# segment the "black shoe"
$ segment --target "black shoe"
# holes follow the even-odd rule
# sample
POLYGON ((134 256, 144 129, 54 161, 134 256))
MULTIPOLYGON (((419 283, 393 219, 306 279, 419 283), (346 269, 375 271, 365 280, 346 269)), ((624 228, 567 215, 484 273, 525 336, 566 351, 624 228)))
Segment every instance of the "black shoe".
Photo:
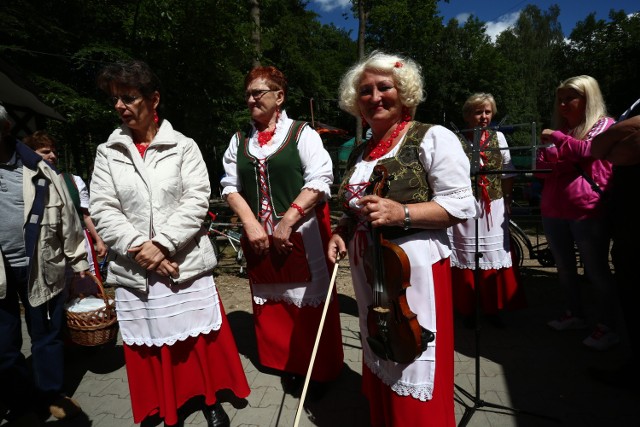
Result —
MULTIPOLYGON (((162 421, 161 420, 159 416, 155 415, 154 415, 143 419, 143 420, 140 425, 140 427, 158 427, 162 421)), ((184 422, 185 421, 180 418, 176 424, 170 425, 165 422, 163 423, 165 427, 184 427, 184 422)))
POLYGON ((327 383, 315 381, 311 380, 309 384, 305 401, 311 403, 321 400, 325 395, 327 393, 328 385, 327 383))
POLYGON ((165 422, 164 425, 166 427, 184 427, 184 420, 180 419, 179 419, 177 423, 172 425, 170 425, 165 422))
POLYGON ((162 422, 162 420, 158 414, 153 414, 155 415, 148 416, 141 421, 140 427, 159 427, 162 422))
POLYGON ((208 427, 230 427, 230 421, 229 417, 223 408, 219 401, 214 404, 214 405, 206 407, 203 411, 208 427))
POLYGON ((284 392, 293 396, 294 397, 300 397, 302 389, 304 382, 304 377, 300 375, 292 374, 288 373, 284 373, 281 378, 281 381, 284 392))

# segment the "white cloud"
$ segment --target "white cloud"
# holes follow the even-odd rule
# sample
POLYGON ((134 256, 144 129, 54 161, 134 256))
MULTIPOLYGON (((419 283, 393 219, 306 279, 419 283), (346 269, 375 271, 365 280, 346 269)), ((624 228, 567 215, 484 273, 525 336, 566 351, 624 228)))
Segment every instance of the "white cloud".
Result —
POLYGON ((461 13, 457 15, 456 14, 455 19, 461 24, 462 24, 466 22, 472 14, 470 13, 461 13))
POLYGON ((494 43, 499 34, 515 24, 520 15, 520 11, 506 14, 499 17, 497 21, 490 21, 486 23, 486 33, 491 39, 494 43))
POLYGON ((325 12, 329 12, 335 9, 345 9, 351 6, 351 0, 312 0, 312 2, 318 4, 321 10, 325 12))

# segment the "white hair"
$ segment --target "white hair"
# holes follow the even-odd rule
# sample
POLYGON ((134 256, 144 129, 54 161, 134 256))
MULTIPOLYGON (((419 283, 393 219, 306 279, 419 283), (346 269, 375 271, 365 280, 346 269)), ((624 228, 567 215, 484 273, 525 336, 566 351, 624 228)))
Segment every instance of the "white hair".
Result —
POLYGON ((363 72, 371 70, 390 74, 394 81, 401 104, 409 109, 411 116, 415 115, 416 108, 425 98, 421 69, 420 65, 411 59, 392 54, 384 53, 380 51, 374 51, 367 57, 360 61, 349 69, 342 78, 339 90, 339 107, 356 117, 360 117, 361 112, 358 105, 359 87, 363 72))

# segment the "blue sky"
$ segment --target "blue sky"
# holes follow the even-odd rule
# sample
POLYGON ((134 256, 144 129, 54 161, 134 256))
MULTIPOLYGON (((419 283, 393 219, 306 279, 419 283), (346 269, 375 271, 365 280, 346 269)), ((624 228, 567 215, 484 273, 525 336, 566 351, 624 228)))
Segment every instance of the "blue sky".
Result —
MULTIPOLYGON (((566 36, 568 36, 578 21, 584 20, 589 13, 595 12, 597 19, 607 20, 610 10, 623 10, 628 13, 640 12, 640 0, 555 0, 548 1, 538 0, 534 1, 502 0, 483 0, 479 1, 465 0, 450 0, 449 3, 439 2, 438 6, 445 25, 453 17, 463 22, 471 13, 487 24, 487 33, 493 38, 502 31, 517 20, 519 12, 528 4, 534 4, 544 11, 548 10, 549 6, 556 4, 560 7, 559 21, 566 36)), ((308 8, 319 14, 321 23, 332 23, 338 27, 352 30, 352 37, 356 38, 357 19, 353 18, 350 9, 351 0, 311 0, 308 8), (349 19, 342 17, 345 12, 349 19)))

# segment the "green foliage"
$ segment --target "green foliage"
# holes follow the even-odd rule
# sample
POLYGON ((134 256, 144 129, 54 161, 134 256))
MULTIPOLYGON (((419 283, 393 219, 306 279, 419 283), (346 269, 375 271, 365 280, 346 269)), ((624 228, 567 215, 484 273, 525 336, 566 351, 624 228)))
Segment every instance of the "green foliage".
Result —
POLYGON ((560 79, 553 60, 557 52, 562 49, 564 43, 562 31, 558 22, 560 10, 557 6, 551 6, 547 12, 543 12, 535 6, 528 5, 524 8, 514 27, 502 33, 496 41, 496 48, 504 59, 508 69, 503 86, 506 90, 502 98, 502 108, 510 114, 510 121, 518 123, 548 121, 553 103, 554 91, 560 79))
POLYGON ((638 42, 640 35, 640 14, 629 16, 623 11, 612 11, 608 14, 610 21, 596 20, 593 14, 589 15, 584 21, 578 23, 570 35, 570 42, 566 49, 566 55, 570 60, 565 69, 565 78, 575 75, 588 74, 598 80, 611 114, 617 115, 624 111, 631 103, 640 96, 640 81, 638 77, 640 66, 640 46, 638 42))

